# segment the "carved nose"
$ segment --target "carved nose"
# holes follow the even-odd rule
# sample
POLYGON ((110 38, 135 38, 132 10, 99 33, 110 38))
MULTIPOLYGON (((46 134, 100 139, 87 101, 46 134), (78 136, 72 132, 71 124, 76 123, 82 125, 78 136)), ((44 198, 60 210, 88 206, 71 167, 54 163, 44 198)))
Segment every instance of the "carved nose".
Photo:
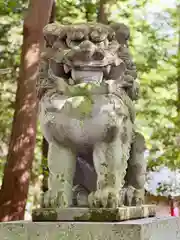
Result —
POLYGON ((98 47, 90 41, 88 40, 86 40, 79 45, 79 46, 82 52, 90 54, 88 55, 91 56, 93 60, 102 60, 104 59, 104 55, 103 52, 102 52, 96 48, 98 47))
POLYGON ((87 40, 83 41, 79 46, 79 48, 84 52, 89 52, 93 53, 95 51, 96 47, 91 41, 87 40))

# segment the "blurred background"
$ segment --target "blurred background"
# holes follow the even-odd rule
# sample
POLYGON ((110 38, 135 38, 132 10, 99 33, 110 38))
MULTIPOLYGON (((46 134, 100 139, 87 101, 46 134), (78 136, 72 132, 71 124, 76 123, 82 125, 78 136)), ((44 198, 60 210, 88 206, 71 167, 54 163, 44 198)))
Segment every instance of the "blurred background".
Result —
MULTIPOLYGON (((146 186, 146 202, 151 203, 153 202, 158 204, 158 215, 169 215, 168 196, 171 195, 178 199, 180 198, 180 9, 178 0, 85 0, 57 0, 51 12, 51 21, 58 21, 63 24, 92 21, 97 22, 109 23, 114 22, 122 22, 128 25, 131 31, 131 37, 129 45, 138 71, 138 80, 141 85, 141 98, 136 102, 137 115, 136 124, 138 129, 146 137, 147 148, 145 155, 148 161, 148 168, 146 186)), ((12 135, 11 133, 13 120, 14 113, 19 111, 19 105, 16 103, 23 101, 21 94, 17 91, 17 84, 19 77, 22 79, 20 72, 22 66, 21 55, 22 44, 25 39, 25 30, 23 34, 24 15, 28 11, 28 1, 0 0, 0 187, 5 177, 7 182, 16 180, 10 180, 13 172, 16 172, 15 165, 16 160, 24 162, 22 158, 13 157, 12 151, 12 147, 9 148, 9 142, 16 144, 12 140, 13 136, 17 136, 20 129, 16 128, 12 135), (5 165, 9 170, 5 172, 5 165), (12 164, 7 164, 8 160, 12 164)), ((24 195, 25 207, 25 219, 31 219, 31 210, 38 205, 38 196, 41 189, 46 187, 42 180, 46 173, 46 158, 47 146, 37 125, 35 153, 31 171, 31 164, 26 166, 30 168, 31 174, 28 180, 25 184, 29 185, 28 192, 28 196, 24 195)), ((4 187, 0 194, 0 200, 8 191, 17 192, 11 185, 9 189, 4 187)), ((16 124, 23 127, 23 117, 21 121, 16 124)), ((42 13, 45 11, 42 4, 42 13)), ((26 146, 24 146, 23 151, 26 151, 26 146)))

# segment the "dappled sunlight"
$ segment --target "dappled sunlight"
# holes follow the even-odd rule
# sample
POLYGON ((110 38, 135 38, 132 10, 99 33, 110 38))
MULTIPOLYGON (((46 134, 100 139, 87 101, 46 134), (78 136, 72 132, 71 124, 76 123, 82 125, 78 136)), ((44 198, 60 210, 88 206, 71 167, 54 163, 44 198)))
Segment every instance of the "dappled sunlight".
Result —
MULTIPOLYGON (((154 0, 150 1, 138 0, 127 0, 125 1, 108 1, 104 4, 108 7, 107 16, 109 22, 123 22, 130 27, 131 35, 129 46, 138 71, 138 80, 140 84, 140 98, 136 103, 136 124, 135 128, 145 136, 146 144, 145 158, 148 162, 148 169, 146 185, 146 191, 155 196, 161 195, 166 197, 170 194, 176 196, 180 196, 180 175, 179 171, 180 165, 180 111, 178 107, 180 103, 180 90, 177 86, 180 80, 179 57, 178 59, 180 37, 178 34, 179 28, 177 4, 179 0, 154 0)), ((24 11, 27 7, 27 1, 10 1, 0 9, 0 20, 1 24, 0 35, 0 184, 2 183, 0 194, 0 221, 23 220, 25 205, 26 209, 25 219, 31 220, 31 210, 39 205, 38 195, 42 189, 42 180, 47 170, 47 161, 42 160, 42 135, 38 126, 36 135, 38 103, 36 92, 36 82, 39 72, 39 63, 41 51, 43 44, 42 30, 38 30, 38 24, 46 24, 50 10, 46 11, 45 6, 48 1, 43 0, 43 5, 32 15, 28 15, 28 22, 24 29, 24 40, 22 31, 24 11), (20 58, 20 49, 24 55, 20 58), (21 49, 22 40, 25 41, 21 49), (39 17, 41 13, 41 8, 43 17, 39 17), (30 29, 32 23, 36 23, 30 29)), ((56 0, 56 17, 58 22, 70 24, 91 21, 95 22, 99 13, 99 6, 95 0, 87 2, 72 0, 56 0)), ((34 6, 38 3, 34 0, 34 6)))
MULTIPOLYGON (((37 112, 36 82, 39 71, 40 50, 43 43, 42 29, 47 23, 50 9, 52 5, 52 1, 49 1, 49 3, 46 14, 48 16, 44 18, 42 10, 37 14, 37 10, 41 8, 41 4, 34 9, 35 16, 27 15, 25 19, 23 33, 24 35, 22 48, 21 61, 20 75, 18 79, 16 97, 14 118, 12 126, 12 132, 10 140, 9 149, 7 160, 4 170, 4 175, 0 195, 0 220, 2 221, 19 220, 23 218, 30 180, 30 173, 34 156, 34 151, 36 136, 37 112), (39 24, 39 26, 33 26, 33 21, 39 24)), ((28 14, 33 10, 31 5, 28 14)))
MULTIPOLYGON (((30 49, 29 49, 24 57, 25 63, 26 61, 25 67, 28 68, 35 64, 39 64, 38 63, 40 52, 40 44, 38 43, 34 43, 36 44, 32 44, 30 49)), ((35 77, 35 73, 34 74, 35 78, 37 75, 35 77)), ((30 77, 33 78, 33 76, 30 77)), ((36 73, 37 74, 37 71, 36 73)))

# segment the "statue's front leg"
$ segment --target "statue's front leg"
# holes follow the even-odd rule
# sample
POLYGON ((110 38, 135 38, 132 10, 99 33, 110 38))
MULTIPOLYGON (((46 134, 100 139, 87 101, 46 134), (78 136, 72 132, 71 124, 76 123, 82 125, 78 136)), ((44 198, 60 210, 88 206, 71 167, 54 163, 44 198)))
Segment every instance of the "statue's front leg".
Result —
POLYGON ((121 191, 124 184, 124 179, 126 172, 127 166, 127 162, 129 158, 131 142, 132 138, 132 123, 129 118, 124 117, 119 125, 118 123, 114 129, 114 127, 110 129, 109 134, 112 136, 111 130, 116 129, 116 130, 112 139, 111 142, 102 142, 95 144, 94 149, 93 156, 94 164, 97 174, 97 189, 95 193, 91 193, 89 197, 89 203, 91 207, 95 207, 114 208, 121 206, 123 204, 122 199, 122 195, 121 191))
POLYGON ((46 207, 69 207, 72 203, 72 194, 73 180, 75 169, 76 159, 76 155, 72 151, 70 148, 67 148, 61 145, 59 145, 55 142, 51 142, 49 145, 48 160, 49 173, 48 186, 49 190, 45 193, 43 201, 43 206, 46 207))
POLYGON ((136 132, 135 135, 134 141, 132 145, 131 154, 130 158, 128 162, 128 168, 126 176, 126 185, 127 193, 125 201, 125 205, 138 205, 143 204, 144 200, 144 189, 146 173, 147 162, 144 158, 145 144, 145 140, 143 136, 139 133, 136 132), (128 194, 128 190, 130 190, 131 188, 131 192, 132 193, 128 194))

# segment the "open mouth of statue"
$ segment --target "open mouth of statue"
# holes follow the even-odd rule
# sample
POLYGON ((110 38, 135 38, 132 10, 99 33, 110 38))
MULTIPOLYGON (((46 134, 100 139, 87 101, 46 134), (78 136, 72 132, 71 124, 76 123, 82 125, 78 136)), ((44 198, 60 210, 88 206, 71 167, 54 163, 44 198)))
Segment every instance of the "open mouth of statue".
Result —
POLYGON ((101 71, 97 71, 81 69, 72 69, 71 71, 71 75, 72 79, 76 82, 78 81, 83 82, 92 82, 101 83, 103 79, 103 72, 101 71))
POLYGON ((116 67, 116 64, 110 64, 106 66, 101 66, 90 64, 85 64, 77 66, 71 66, 66 64, 60 63, 54 62, 56 61, 51 61, 50 66, 50 68, 55 76, 60 77, 66 80, 67 82, 70 78, 71 79, 76 83, 85 82, 89 82, 100 83, 104 80, 114 79, 118 79, 124 72, 124 66, 123 62, 120 62, 116 67))

